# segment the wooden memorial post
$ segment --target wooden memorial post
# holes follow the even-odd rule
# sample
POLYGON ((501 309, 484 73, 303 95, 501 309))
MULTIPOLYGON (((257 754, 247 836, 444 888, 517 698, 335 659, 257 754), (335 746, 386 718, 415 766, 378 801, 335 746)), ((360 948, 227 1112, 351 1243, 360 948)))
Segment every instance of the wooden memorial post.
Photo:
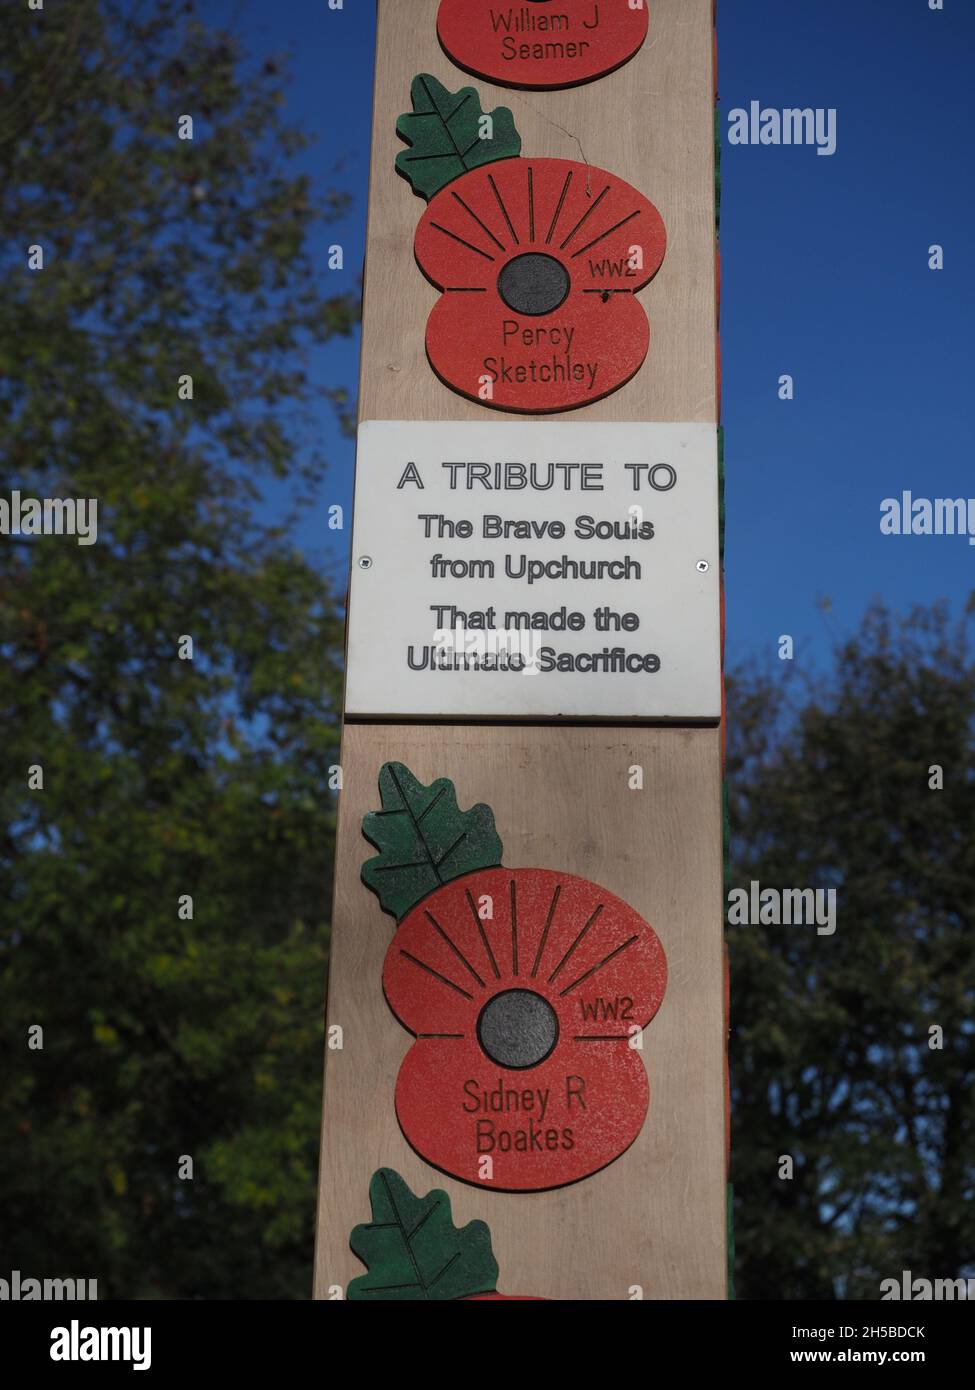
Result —
POLYGON ((481 0, 380 0, 346 691, 314 1295, 324 1299, 723 1299, 727 1292, 720 663, 712 0, 536 0, 518 7, 481 0))

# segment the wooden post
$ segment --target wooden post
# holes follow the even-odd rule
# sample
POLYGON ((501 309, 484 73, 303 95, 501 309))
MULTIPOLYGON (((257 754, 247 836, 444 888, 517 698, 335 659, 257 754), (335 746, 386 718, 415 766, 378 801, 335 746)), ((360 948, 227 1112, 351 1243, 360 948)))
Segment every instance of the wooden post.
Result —
MULTIPOLYGON (((625 673, 590 676, 590 687, 562 684, 571 719, 531 709, 538 683, 507 717, 490 704, 486 675, 438 674, 450 691, 475 688, 473 717, 405 714, 406 684, 395 634, 362 626, 380 591, 407 605, 412 559, 398 559, 396 533, 383 528, 375 460, 367 482, 360 435, 348 713, 343 742, 321 1159, 315 1297, 341 1299, 366 1266, 349 1245, 353 1226, 370 1222, 369 1183, 377 1169, 395 1170, 417 1196, 444 1189, 455 1226, 482 1220, 489 1228, 501 1294, 561 1299, 723 1299, 726 1295, 726 1220, 721 747, 713 685, 667 694, 649 717, 630 699, 625 673), (493 811, 506 870, 528 865, 598 884, 649 924, 667 956, 667 990, 634 1055, 649 1077, 649 1108, 633 1142, 601 1169, 544 1190, 502 1190, 473 1170, 459 1178, 434 1153, 429 1163, 407 1139, 393 1104, 402 1065, 416 1043, 383 995, 384 961, 397 926, 359 875, 377 848, 362 836, 363 817, 379 808, 378 773, 386 763, 405 764, 424 786, 449 778, 462 811, 483 802, 493 811), (606 693, 605 713, 585 704, 596 687, 606 693), (368 651, 370 632, 382 650, 368 651)), ((631 59, 607 75, 564 90, 512 90, 460 71, 437 40, 438 0, 380 0, 359 420, 493 427, 525 421, 449 386, 432 371, 425 346, 426 322, 442 297, 414 262, 414 238, 425 207, 394 169, 405 144, 395 131, 416 74, 431 74, 451 92, 474 85, 484 111, 511 110, 524 155, 610 172, 650 200, 666 225, 667 251, 660 271, 637 298, 651 323, 649 355, 625 384, 582 408, 544 416, 561 427, 643 425, 717 426, 712 0, 650 0, 648 38, 631 59)), ((687 616, 709 672, 718 660, 715 624, 687 616)), ((669 550, 653 591, 684 593, 669 550)), ((413 545, 418 497, 404 489, 408 505, 402 545, 413 545)), ((576 453, 564 457, 599 458, 598 430, 576 453)), ((530 1090, 532 1068, 499 1073, 530 1090)), ((445 1125, 457 1110, 444 1072, 445 1125)), ((600 498, 589 496, 581 509, 599 518, 600 498)), ((669 504, 664 497, 645 500, 648 516, 669 504)), ((602 554, 565 541, 566 554, 602 554)), ((615 1123, 612 1108, 597 1121, 605 1129, 615 1123)))

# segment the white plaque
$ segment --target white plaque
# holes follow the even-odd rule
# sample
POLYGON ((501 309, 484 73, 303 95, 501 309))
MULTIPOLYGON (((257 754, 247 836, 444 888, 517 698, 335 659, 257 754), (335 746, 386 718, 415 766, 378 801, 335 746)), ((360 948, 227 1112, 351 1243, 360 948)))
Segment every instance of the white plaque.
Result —
POLYGON ((358 435, 345 713, 351 717, 668 720, 718 720, 721 710, 717 440, 715 425, 547 421, 363 422, 358 435))

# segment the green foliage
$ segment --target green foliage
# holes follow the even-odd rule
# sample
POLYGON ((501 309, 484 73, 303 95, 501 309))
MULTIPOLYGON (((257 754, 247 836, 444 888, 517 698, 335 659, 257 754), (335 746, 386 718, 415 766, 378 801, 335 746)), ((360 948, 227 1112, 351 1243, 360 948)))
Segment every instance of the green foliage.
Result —
POLYGON ((379 784, 383 809, 363 817, 362 834, 382 852, 362 865, 362 879, 379 897, 384 910, 401 920, 416 903, 445 883, 478 869, 500 865, 503 847, 496 832, 492 810, 482 802, 466 812, 459 811, 454 784, 444 777, 425 788, 402 763, 387 763, 380 769, 379 784))
POLYGON ((898 622, 880 607, 870 613, 859 633, 839 648, 831 677, 789 700, 782 681, 739 674, 730 684, 729 780, 732 818, 732 885, 837 888, 836 934, 820 936, 809 926, 731 926, 733 1146, 738 1297, 752 1299, 877 1299, 881 1280, 908 1271, 929 1278, 975 1277, 975 936, 971 925, 975 890, 975 673, 968 619, 953 625, 941 605, 898 622), (777 1178, 780 1154, 796 1160, 793 1181, 777 1178), (943 1050, 929 1048, 930 1028, 944 1029, 943 1050), (929 787, 934 765, 943 767, 944 790, 929 787))
POLYGON ((498 106, 492 114, 493 128, 491 138, 481 138, 480 127, 482 113, 478 95, 472 86, 452 93, 430 74, 418 74, 411 84, 412 113, 406 113, 398 119, 396 131, 411 148, 398 153, 395 163, 397 171, 408 179, 417 194, 429 200, 445 185, 470 170, 501 159, 519 156, 521 144, 510 109, 498 106))
POLYGON ((279 478, 299 502, 322 478, 314 412, 332 408, 305 368, 309 348, 353 327, 358 309, 351 297, 329 298, 308 246, 315 226, 342 210, 341 197, 320 208, 290 159, 303 142, 281 123, 278 65, 251 66, 230 36, 208 29, 188 4, 81 0, 36 12, 5 5, 0 20, 0 158, 5 289, 0 310, 0 473, 26 496, 97 497, 99 542, 83 548, 64 535, 0 541, 0 901, 0 989, 7 1060, 0 1079, 4 1259, 27 1272, 98 1277, 100 1297, 306 1297, 309 1292, 320 1089, 324 955, 334 809, 326 786, 336 756, 342 619, 331 588, 289 541, 287 523, 261 524, 261 487, 279 478), (45 270, 27 270, 27 245, 45 247, 45 270), (175 138, 182 112, 196 120, 194 141, 175 138), (27 1051, 27 1028, 44 1026, 44 1051, 27 1051), (44 790, 28 791, 27 768, 43 765, 44 790), (195 660, 176 658, 180 635, 193 635, 195 660), (177 400, 177 380, 192 374, 194 399, 177 400), (194 1158, 194 1180, 177 1179, 182 1154, 194 1158), (193 895, 193 920, 179 917, 180 896, 193 895))
POLYGON ((370 1272, 351 1281, 346 1296, 353 1301, 439 1301, 460 1299, 471 1295, 496 1291, 498 1267, 492 1251, 490 1232, 484 1221, 474 1221, 459 1230, 452 1223, 449 1195, 439 1188, 418 1199, 394 1169, 380 1169, 372 1176, 369 1191, 373 1222, 356 1226, 350 1237, 351 1247, 370 1272))

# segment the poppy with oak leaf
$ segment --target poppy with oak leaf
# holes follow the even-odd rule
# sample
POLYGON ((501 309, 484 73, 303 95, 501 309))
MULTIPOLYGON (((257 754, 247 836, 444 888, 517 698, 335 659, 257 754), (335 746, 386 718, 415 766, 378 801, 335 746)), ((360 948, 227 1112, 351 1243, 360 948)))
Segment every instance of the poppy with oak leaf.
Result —
POLYGON ((416 1038, 401 1067, 396 1087, 396 1113, 406 1138, 428 1162, 459 1178, 511 1191, 541 1190, 585 1178, 618 1157, 640 1133, 648 1110, 649 1086, 641 1057, 642 1030, 659 1008, 666 986, 666 961, 660 940, 640 915, 613 894, 578 876, 548 869, 504 869, 491 809, 481 804, 461 813, 451 783, 442 778, 425 788, 402 764, 389 763, 380 772, 382 810, 365 816, 362 832, 382 853, 363 865, 363 879, 400 923, 384 961, 383 986, 391 1009, 416 1038))
POLYGON ((506 107, 483 117, 473 87, 451 94, 430 75, 421 74, 412 83, 413 112, 402 117, 396 129, 411 145, 397 157, 397 167, 430 202, 417 228, 414 247, 418 265, 443 295, 430 313, 426 335, 427 355, 435 371, 451 388, 490 407, 541 414, 585 405, 616 390, 634 375, 646 357, 650 340, 649 322, 635 295, 654 277, 663 260, 666 244, 665 225, 653 204, 623 179, 593 166, 563 159, 519 157, 520 141, 506 107), (483 121, 490 121, 491 137, 482 139, 483 121))

